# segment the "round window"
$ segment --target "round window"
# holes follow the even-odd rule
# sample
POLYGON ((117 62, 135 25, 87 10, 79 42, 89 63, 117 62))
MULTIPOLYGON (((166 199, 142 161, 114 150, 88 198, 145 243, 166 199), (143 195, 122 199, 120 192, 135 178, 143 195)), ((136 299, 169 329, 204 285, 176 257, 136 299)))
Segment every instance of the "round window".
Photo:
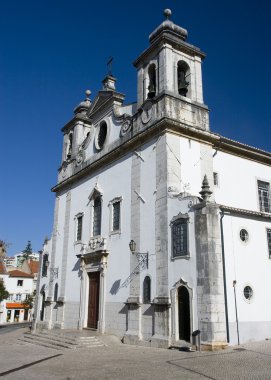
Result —
POLYGON ((248 230, 242 229, 240 231, 240 238, 242 242, 247 242, 248 240, 249 235, 247 231, 248 230))
POLYGON ((249 286, 245 286, 244 291, 244 296, 246 300, 251 300, 253 296, 253 291, 251 287, 249 286))
POLYGON ((104 121, 102 121, 99 126, 99 128, 97 132, 96 139, 96 144, 95 144, 97 149, 102 149, 105 143, 107 137, 108 131, 107 123, 104 121))

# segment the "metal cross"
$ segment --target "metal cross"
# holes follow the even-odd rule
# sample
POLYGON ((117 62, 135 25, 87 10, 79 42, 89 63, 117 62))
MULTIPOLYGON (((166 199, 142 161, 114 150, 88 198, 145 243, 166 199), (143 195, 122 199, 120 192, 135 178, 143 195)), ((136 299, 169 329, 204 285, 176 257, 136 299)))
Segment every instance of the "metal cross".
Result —
POLYGON ((110 56, 108 62, 107 61, 108 71, 108 75, 112 75, 112 65, 113 57, 110 56))

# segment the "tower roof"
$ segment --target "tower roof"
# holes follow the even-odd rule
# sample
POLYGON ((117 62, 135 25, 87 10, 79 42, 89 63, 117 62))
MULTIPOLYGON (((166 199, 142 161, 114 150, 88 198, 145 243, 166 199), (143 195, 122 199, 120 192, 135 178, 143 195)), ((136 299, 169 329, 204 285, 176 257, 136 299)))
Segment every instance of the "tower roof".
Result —
POLYGON ((173 35, 176 39, 176 37, 181 39, 181 40, 185 41, 188 35, 188 34, 187 30, 175 24, 169 19, 172 13, 170 9, 164 9, 164 14, 166 18, 165 22, 164 20, 151 34, 150 33, 149 40, 151 44, 156 38, 157 37, 164 34, 171 35, 173 35))

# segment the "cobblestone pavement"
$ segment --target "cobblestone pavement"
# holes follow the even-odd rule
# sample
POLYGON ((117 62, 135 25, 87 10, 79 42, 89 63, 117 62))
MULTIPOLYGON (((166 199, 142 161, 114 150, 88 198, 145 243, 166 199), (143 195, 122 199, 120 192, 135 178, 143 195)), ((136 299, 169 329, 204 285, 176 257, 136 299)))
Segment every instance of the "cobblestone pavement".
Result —
POLYGON ((190 380, 194 379, 231 380, 260 380, 271 379, 271 341, 265 341, 257 343, 253 343, 239 347, 234 347, 218 352, 184 352, 172 350, 157 349, 123 345, 115 338, 105 336, 102 338, 108 346, 102 347, 63 351, 59 351, 16 341, 22 333, 22 329, 0 336, 0 377, 7 379, 33 379, 37 380, 58 379, 64 380, 87 379, 126 379, 179 379, 190 380))

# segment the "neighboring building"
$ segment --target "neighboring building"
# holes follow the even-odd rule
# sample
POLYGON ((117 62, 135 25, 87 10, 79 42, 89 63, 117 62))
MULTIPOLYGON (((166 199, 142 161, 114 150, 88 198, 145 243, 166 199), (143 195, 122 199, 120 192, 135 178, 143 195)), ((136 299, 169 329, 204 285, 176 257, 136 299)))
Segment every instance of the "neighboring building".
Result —
POLYGON ((124 105, 124 95, 115 90, 116 79, 110 74, 103 80, 103 87, 92 103, 87 92, 87 98, 76 107, 73 118, 62 129, 64 136, 62 161, 58 176, 58 184, 52 189, 56 194, 53 235, 43 248, 43 261, 40 269, 37 328, 94 328, 101 332, 113 333, 124 338, 124 342, 165 347, 179 341, 191 341, 192 332, 200 328, 202 344, 209 348, 217 348, 232 344, 271 337, 271 306, 266 302, 271 274, 271 212, 270 195, 271 173, 271 154, 221 136, 209 130, 209 108, 204 104, 201 65, 205 55, 199 48, 186 42, 187 31, 169 21, 170 11, 165 12, 167 19, 149 36, 150 46, 133 62, 138 74, 137 103, 124 105))
POLYGON ((9 298, 1 302, 0 309, 0 324, 4 324, 8 322, 20 322, 27 321, 31 320, 32 312, 28 305, 24 304, 24 301, 33 294, 33 289, 34 275, 25 272, 17 269, 9 272, 7 271, 4 263, 0 261, 0 281, 2 277, 6 289, 9 293, 9 298))
MULTIPOLYGON (((15 266, 17 267, 21 267, 23 264, 25 260, 25 255, 22 251, 21 253, 15 255, 15 266)), ((30 259, 34 261, 39 261, 39 253, 34 253, 28 254, 28 259, 30 259)))
POLYGON ((15 256, 7 256, 4 260, 6 267, 16 267, 16 261, 15 256))

